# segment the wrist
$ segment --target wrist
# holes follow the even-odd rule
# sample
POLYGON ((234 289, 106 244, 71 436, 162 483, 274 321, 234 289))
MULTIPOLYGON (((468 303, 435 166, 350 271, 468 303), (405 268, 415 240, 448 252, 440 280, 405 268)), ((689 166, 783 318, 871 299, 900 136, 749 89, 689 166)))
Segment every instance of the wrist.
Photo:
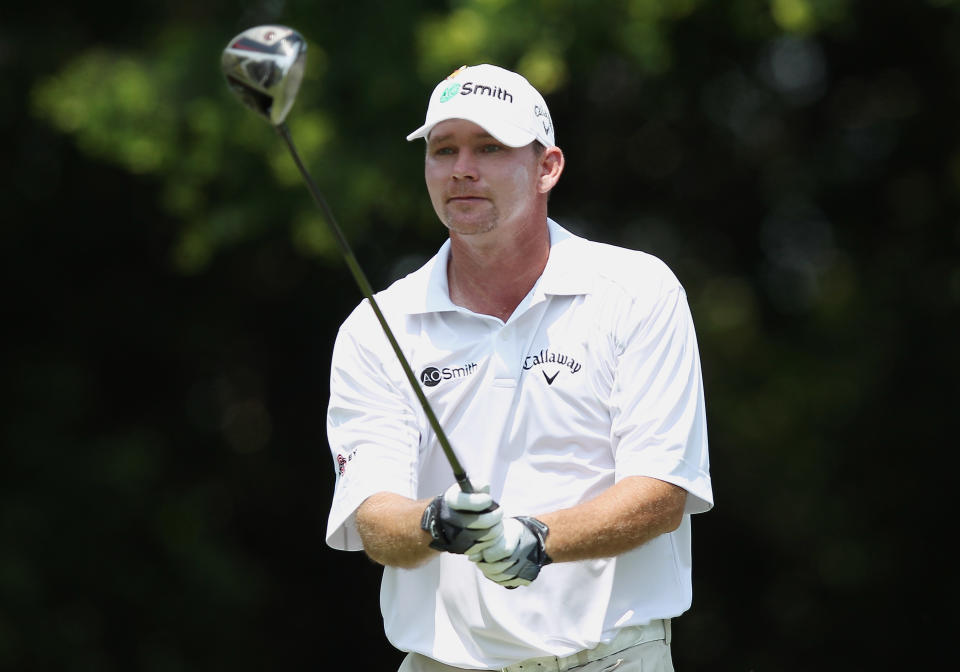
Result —
POLYGON ((430 537, 429 546, 437 550, 444 550, 444 546, 446 542, 442 535, 441 527, 439 519, 443 496, 435 496, 425 508, 421 516, 420 525, 421 529, 426 532, 430 537))
POLYGON ((546 540, 549 533, 549 528, 545 523, 538 519, 530 516, 517 516, 516 518, 530 530, 536 538, 538 543, 538 556, 535 560, 540 567, 553 563, 553 559, 548 554, 546 550, 546 540))

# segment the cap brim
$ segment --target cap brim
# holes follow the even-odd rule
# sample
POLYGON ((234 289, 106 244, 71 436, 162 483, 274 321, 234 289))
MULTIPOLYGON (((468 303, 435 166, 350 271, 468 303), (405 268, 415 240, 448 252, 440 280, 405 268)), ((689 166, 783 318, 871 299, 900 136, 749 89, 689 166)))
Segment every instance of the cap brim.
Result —
POLYGON ((432 128, 434 124, 425 124, 406 136, 406 141, 411 141, 420 138, 426 138, 432 128))
POLYGON ((410 141, 420 138, 428 139, 430 133, 436 124, 453 119, 462 119, 476 124, 485 130, 493 137, 504 145, 517 148, 525 146, 538 139, 535 135, 525 130, 518 128, 510 123, 492 124, 487 120, 483 122, 464 116, 453 116, 425 124, 408 135, 406 139, 410 141))

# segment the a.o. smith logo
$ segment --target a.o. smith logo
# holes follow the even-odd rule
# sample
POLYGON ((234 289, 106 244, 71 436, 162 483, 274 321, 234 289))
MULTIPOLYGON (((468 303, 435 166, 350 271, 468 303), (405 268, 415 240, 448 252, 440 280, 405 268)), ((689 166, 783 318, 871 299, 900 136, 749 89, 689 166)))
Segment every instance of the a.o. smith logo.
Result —
POLYGON ((445 381, 462 378, 471 374, 475 371, 478 365, 475 362, 458 367, 446 367, 440 368, 433 366, 425 367, 420 373, 420 382, 427 387, 433 387, 445 381))
POLYGON ((469 82, 462 83, 455 82, 448 85, 441 93, 439 99, 439 103, 444 103, 454 98, 458 93, 461 95, 483 95, 493 97, 513 104, 513 96, 504 89, 498 86, 491 86, 479 83, 469 82))

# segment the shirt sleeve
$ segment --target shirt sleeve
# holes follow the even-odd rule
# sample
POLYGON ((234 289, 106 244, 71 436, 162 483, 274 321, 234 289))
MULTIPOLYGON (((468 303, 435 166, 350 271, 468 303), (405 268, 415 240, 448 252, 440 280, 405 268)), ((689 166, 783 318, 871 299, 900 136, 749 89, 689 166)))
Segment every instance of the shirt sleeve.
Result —
POLYGON ((389 345, 369 305, 364 301, 338 331, 333 351, 326 428, 336 476, 336 482, 327 525, 326 543, 337 550, 362 550, 362 543, 355 525, 355 512, 366 498, 378 492, 390 492, 413 498, 416 492, 418 455, 420 436, 416 414, 410 405, 409 398, 398 384, 392 365, 396 357, 389 345))
POLYGON ((612 443, 616 460, 617 481, 626 476, 639 475, 652 477, 683 487, 688 493, 685 514, 705 512, 714 506, 710 475, 704 394, 697 340, 685 292, 669 272, 656 297, 648 302, 635 297, 629 310, 624 311, 617 333, 619 354, 612 395, 612 443))

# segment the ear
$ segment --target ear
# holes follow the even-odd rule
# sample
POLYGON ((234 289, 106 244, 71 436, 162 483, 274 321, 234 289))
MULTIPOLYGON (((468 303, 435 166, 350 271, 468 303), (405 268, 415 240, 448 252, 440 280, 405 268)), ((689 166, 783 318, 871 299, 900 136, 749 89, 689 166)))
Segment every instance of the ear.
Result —
POLYGON ((545 149, 539 160, 540 174, 538 185, 538 189, 539 193, 549 193, 559 180, 564 168, 565 162, 564 155, 558 146, 553 146, 545 149))

